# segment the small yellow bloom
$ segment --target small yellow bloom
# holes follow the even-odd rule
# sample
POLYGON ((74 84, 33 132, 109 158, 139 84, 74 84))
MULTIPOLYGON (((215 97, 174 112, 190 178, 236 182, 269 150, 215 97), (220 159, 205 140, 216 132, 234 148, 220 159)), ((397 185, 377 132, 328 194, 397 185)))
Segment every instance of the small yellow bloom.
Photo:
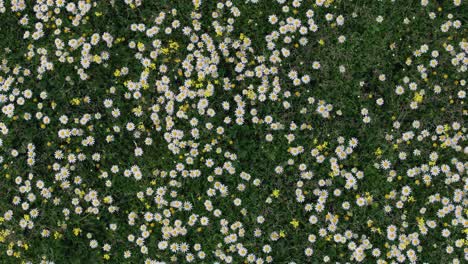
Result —
POLYGON ((81 233, 81 229, 79 228, 75 228, 73 229, 73 233, 76 237, 77 236, 81 233))
POLYGON ((282 229, 279 234, 279 236, 283 238, 286 237, 286 234, 282 229))
POLYGON ((416 92, 413 99, 415 102, 420 103, 423 101, 423 97, 420 93, 416 92))
POLYGON ((275 196, 273 197, 278 198, 280 194, 280 190, 276 189, 274 191, 273 189, 272 196, 275 196))
POLYGON ((377 156, 381 156, 383 152, 382 151, 380 148, 380 147, 376 149, 375 154, 377 156))
POLYGON ((204 96, 206 97, 210 97, 214 94, 213 93, 212 91, 207 89, 204 93, 204 96))
POLYGON ((298 221, 295 219, 294 219, 289 223, 295 228, 297 228, 299 225, 299 221, 298 221))

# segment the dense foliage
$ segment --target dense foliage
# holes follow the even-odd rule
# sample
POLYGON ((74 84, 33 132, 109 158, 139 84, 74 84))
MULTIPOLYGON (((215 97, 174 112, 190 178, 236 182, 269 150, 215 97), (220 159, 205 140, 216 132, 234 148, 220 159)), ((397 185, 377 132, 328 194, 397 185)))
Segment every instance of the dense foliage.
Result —
POLYGON ((459 0, 51 0, 0 0, 0 263, 416 263, 468 263, 467 159, 466 124, 466 83, 468 60, 467 3, 459 0))

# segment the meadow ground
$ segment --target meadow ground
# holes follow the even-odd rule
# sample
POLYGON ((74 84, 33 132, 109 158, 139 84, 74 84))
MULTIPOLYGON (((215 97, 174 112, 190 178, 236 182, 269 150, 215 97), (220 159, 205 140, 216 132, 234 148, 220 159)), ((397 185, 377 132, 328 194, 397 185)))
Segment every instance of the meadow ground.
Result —
POLYGON ((467 26, 468 5, 462 0, 99 0, 0 0, 0 263, 414 263, 468 263, 467 159, 466 126, 466 83, 468 60, 467 26))

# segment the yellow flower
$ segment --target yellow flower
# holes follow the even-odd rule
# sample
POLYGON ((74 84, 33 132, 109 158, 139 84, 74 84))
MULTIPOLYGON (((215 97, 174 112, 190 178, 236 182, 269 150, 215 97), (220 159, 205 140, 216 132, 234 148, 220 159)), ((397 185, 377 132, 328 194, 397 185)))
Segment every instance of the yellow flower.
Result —
POLYGON ((211 97, 213 94, 212 90, 208 90, 208 89, 204 92, 204 96, 207 97, 211 97))
POLYGON ((71 104, 74 105, 79 105, 81 102, 82 101, 78 98, 74 98, 71 100, 71 104))
POLYGON ((416 92, 414 96, 413 100, 418 103, 421 103, 423 99, 423 96, 417 92, 416 92))
POLYGON ((176 42, 171 42, 169 45, 170 48, 176 50, 179 48, 179 44, 176 42))
POLYGON ((142 113, 142 108, 143 107, 139 106, 132 109, 132 111, 133 113, 140 114, 142 113))
POLYGON ((375 150, 375 155, 377 156, 381 156, 383 152, 382 151, 380 148, 381 147, 377 148, 376 152, 375 150))
POLYGON ((73 233, 76 237, 77 236, 81 233, 81 229, 79 228, 75 228, 73 229, 73 233))
POLYGON ((282 229, 279 234, 279 236, 283 238, 286 237, 286 234, 282 229))
POLYGON ((247 93, 247 97, 251 100, 253 100, 254 99, 256 95, 254 94, 256 93, 251 90, 250 89, 247 93))
POLYGON ((299 225, 299 221, 298 221, 295 219, 294 219, 289 223, 295 228, 297 228, 299 225))
POLYGON ((193 0, 193 2, 195 9, 198 9, 200 7, 201 1, 202 0, 193 0))
POLYGON ((180 108, 181 111, 186 112, 188 110, 189 106, 189 104, 185 103, 187 104, 185 104, 182 106, 180 108))
POLYGON ((280 190, 276 189, 274 191, 273 189, 272 196, 275 196, 273 197, 278 198, 280 194, 280 190))
POLYGON ((93 57, 93 61, 96 62, 100 63, 101 61, 101 57, 98 55, 94 55, 93 57))

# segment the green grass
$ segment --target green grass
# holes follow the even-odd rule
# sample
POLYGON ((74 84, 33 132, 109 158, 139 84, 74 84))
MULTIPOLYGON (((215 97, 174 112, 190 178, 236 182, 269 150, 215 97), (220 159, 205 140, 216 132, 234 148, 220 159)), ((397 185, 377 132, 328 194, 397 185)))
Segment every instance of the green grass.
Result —
POLYGON ((0 186, 0 263, 189 263, 412 263, 465 263, 467 258, 466 159, 466 87, 468 10, 465 1, 372 1, 275 1, 204 1, 196 8, 193 1, 116 1, 91 1, 79 19, 71 5, 61 7, 51 1, 43 19, 38 14, 42 4, 27 0, 24 8, 14 9, 15 1, 0 2, 0 130, 1 181, 0 186), (157 26, 159 32, 153 36, 132 29, 132 25, 157 26), (88 50, 70 45, 75 41, 89 44, 94 33, 100 37, 88 50), (299 25, 283 35, 281 27, 296 20, 299 25), (169 250, 171 245, 189 245, 187 252, 169 250), (293 80, 307 75, 311 81, 294 86, 293 80), (63 129, 77 132, 72 137, 60 138, 63 129), (161 219, 147 222, 144 217, 148 211, 161 219), (79 61, 89 55, 93 60, 88 67, 79 61), (44 36, 34 41, 33 32, 42 31, 44 36), (325 113, 318 111, 322 105, 333 108, 325 113), (311 32, 309 23, 319 26, 317 32, 311 32), (387 230, 397 228, 395 240, 387 230), (405 93, 398 95, 395 88, 403 86, 405 93), (341 26, 335 20, 341 15, 345 20, 341 26), (28 218, 33 227, 21 227, 28 218), (279 23, 268 22, 274 14, 279 23), (114 39, 102 40, 105 32, 114 39), (203 216, 209 220, 208 224, 200 224, 203 216), (320 69, 314 69, 313 62, 320 62, 320 69), (142 64, 143 57, 149 59, 149 65, 142 64), (199 77, 211 65, 212 71, 199 77), (350 148, 350 139, 359 143, 350 148), (93 240, 99 244, 94 248, 89 245, 93 240), (401 194, 410 186, 411 194, 401 194), (308 32, 298 33, 302 25, 308 32), (234 243, 227 237, 236 234, 234 243), (183 210, 177 203, 191 207, 183 210), (299 76, 289 78, 293 70, 299 76), (143 243, 135 242, 144 235, 143 243), (110 98, 112 106, 104 106, 110 98), (43 70, 47 63, 53 68, 43 70), (447 31, 442 26, 451 23, 447 31))

